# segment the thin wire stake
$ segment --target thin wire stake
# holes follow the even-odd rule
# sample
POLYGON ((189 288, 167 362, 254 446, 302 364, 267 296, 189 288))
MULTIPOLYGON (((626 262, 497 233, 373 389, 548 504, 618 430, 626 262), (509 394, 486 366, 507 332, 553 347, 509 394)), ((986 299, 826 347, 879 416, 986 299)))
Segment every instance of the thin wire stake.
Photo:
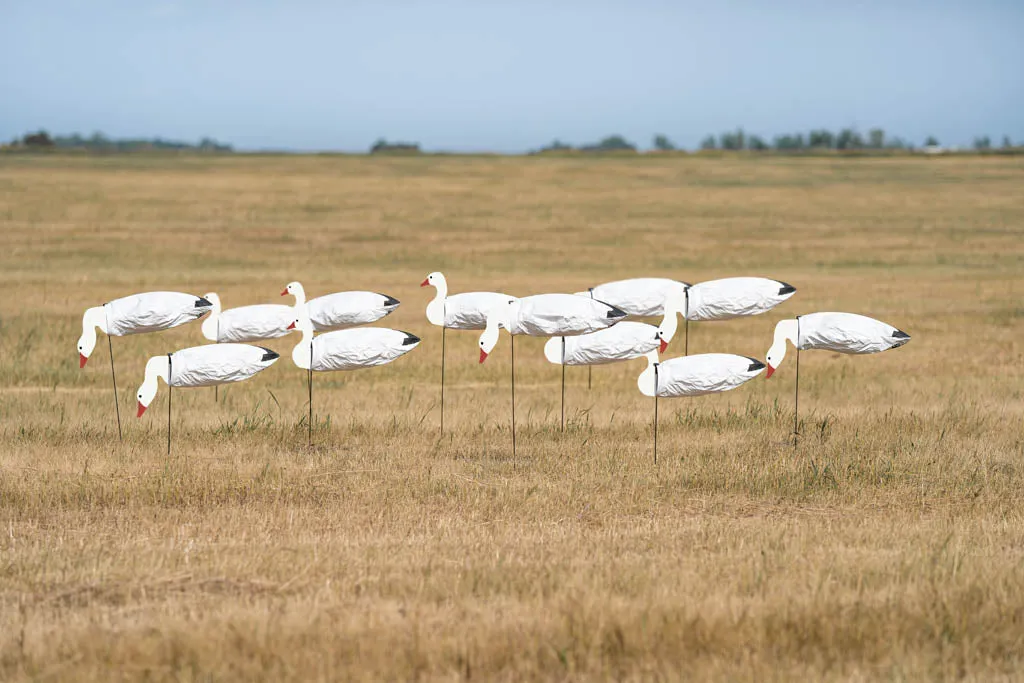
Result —
MULTIPOLYGON (((588 365, 588 382, 587 387, 589 391, 592 386, 592 371, 593 365, 588 365)), ((588 288, 591 299, 593 299, 593 288, 588 288)))
POLYGON ((515 409, 515 379, 514 356, 514 335, 511 335, 511 411, 512 453, 514 462, 516 455, 516 432, 515 409))
POLYGON ((441 380, 440 413, 440 435, 443 436, 444 430, 444 399, 445 377, 445 349, 446 327, 443 323, 442 326, 442 347, 441 370, 441 380))
POLYGON ((689 320, 688 316, 689 312, 689 297, 688 288, 684 291, 685 299, 684 324, 685 335, 684 350, 684 356, 688 356, 688 326, 689 320))
POLYGON ((800 358, 799 337, 799 318, 797 318, 798 328, 797 340, 796 361, 795 397, 794 414, 794 420, 793 441, 794 449, 797 445, 799 432, 798 431, 798 417, 799 395, 799 362, 800 358))
POLYGON ((313 345, 311 340, 310 349, 310 356, 308 372, 308 395, 309 399, 308 416, 308 441, 307 445, 311 448, 312 442, 312 417, 313 413, 312 409, 313 391, 312 387, 313 381, 313 373, 312 369, 313 355, 313 345))
POLYGON ((564 412, 565 404, 565 339, 564 335, 561 339, 561 431, 565 432, 565 416, 564 412))
POLYGON ((115 409, 117 417, 119 440, 123 442, 123 437, 119 409, 118 394, 117 392, 116 379, 111 339, 110 335, 108 333, 108 347, 110 355, 112 379, 115 402, 115 409))
POLYGON ((168 359, 168 411, 167 434, 167 456, 169 457, 171 453, 171 420, 172 408, 173 372, 172 355, 167 353, 168 359))
MULTIPOLYGON (((215 343, 219 343, 220 319, 218 314, 217 323, 216 336, 215 334, 216 339, 215 343)), ((215 403, 218 403, 219 395, 219 384, 215 386, 215 403)))
POLYGON ((654 406, 654 464, 657 465, 657 445, 658 423, 658 400, 659 382, 658 365, 657 362, 654 366, 655 379, 654 406))

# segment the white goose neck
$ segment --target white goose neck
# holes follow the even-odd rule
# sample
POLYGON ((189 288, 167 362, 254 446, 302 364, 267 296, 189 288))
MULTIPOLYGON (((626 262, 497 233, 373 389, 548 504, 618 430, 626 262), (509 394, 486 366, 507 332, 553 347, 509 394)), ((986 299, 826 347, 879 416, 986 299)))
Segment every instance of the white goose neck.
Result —
POLYGON ((786 340, 790 341, 795 347, 798 346, 798 321, 795 319, 786 319, 778 322, 775 329, 773 342, 776 344, 782 343, 786 340))
POLYGON ((314 338, 313 328, 308 316, 301 316, 297 326, 301 333, 301 339, 293 349, 292 354, 292 358, 297 367, 308 370, 311 366, 312 360, 312 345, 314 338))
POLYGON ((106 305, 103 306, 93 307, 86 310, 83 316, 83 333, 91 333, 95 339, 95 329, 97 328, 106 334, 108 333, 106 310, 106 305))
POLYGON ((204 298, 211 302, 211 311, 202 322, 201 329, 203 336, 210 341, 219 341, 218 335, 219 327, 219 317, 222 310, 221 301, 216 293, 211 292, 204 295, 204 298))

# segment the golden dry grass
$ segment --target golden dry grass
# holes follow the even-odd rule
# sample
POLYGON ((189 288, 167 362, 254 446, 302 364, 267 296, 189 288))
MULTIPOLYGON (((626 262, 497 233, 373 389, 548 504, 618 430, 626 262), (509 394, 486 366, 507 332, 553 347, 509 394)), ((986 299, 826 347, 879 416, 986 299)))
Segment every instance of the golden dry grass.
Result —
POLYGON ((636 159, 243 157, 74 157, 0 155, 0 588, 0 678, 12 680, 382 680, 933 679, 1014 677, 1024 662, 1024 345, 1024 161, 1003 159, 636 159), (691 352, 724 351, 764 357, 775 321, 804 311, 847 310, 876 316, 912 333, 911 345, 874 357, 803 354, 801 392, 805 439, 796 451, 786 445, 792 417, 793 359, 774 377, 721 396, 661 402, 660 464, 650 460, 650 404, 635 388, 644 361, 597 368, 589 392, 583 368, 568 371, 569 430, 558 433, 558 368, 543 361, 541 340, 517 340, 519 458, 508 455, 508 337, 484 366, 476 364, 475 334, 448 335, 447 436, 436 436, 440 334, 422 316, 430 292, 416 286, 432 269, 446 272, 453 291, 496 288, 516 295, 569 290, 616 278, 655 273, 690 280, 760 273, 796 284, 798 295, 774 313, 752 319, 691 326, 691 352), (156 289, 220 293, 226 307, 269 301, 293 278, 311 293, 366 288, 393 294, 404 303, 385 323, 424 337, 421 347, 385 369, 317 377, 315 450, 305 448, 305 375, 290 362, 291 337, 270 343, 284 358, 252 381, 221 390, 175 390, 175 454, 164 455, 165 387, 143 420, 134 419, 133 398, 147 356, 202 343, 198 324, 155 335, 114 339, 126 441, 117 443, 104 338, 85 371, 77 368, 75 347, 83 309, 127 293, 156 289))

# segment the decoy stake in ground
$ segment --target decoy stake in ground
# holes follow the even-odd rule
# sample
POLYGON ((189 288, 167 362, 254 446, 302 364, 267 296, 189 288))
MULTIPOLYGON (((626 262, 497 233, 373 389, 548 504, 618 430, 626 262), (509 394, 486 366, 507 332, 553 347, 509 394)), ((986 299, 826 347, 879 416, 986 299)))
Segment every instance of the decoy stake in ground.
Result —
POLYGON ((110 337, 162 331, 196 320, 211 310, 212 304, 207 299, 188 294, 175 292, 150 292, 132 295, 114 300, 101 306, 87 309, 83 316, 83 330, 77 345, 80 358, 80 368, 84 368, 94 349, 97 339, 96 328, 107 334, 119 438, 123 440, 117 395, 115 367, 110 337))
POLYGON ((439 272, 432 272, 424 279, 420 287, 434 286, 436 290, 435 298, 429 302, 426 308, 426 315, 429 322, 442 328, 441 361, 440 426, 440 434, 444 434, 445 347, 445 334, 447 329, 466 330, 482 330, 486 328, 487 313, 497 306, 515 299, 505 294, 493 292, 471 292, 449 295, 447 283, 443 274, 439 272))
POLYGON ((863 315, 838 312, 818 312, 780 321, 776 325, 773 342, 766 356, 768 367, 766 378, 770 378, 785 358, 787 341, 796 347, 796 374, 794 386, 794 416, 793 443, 796 447, 799 433, 798 424, 799 390, 799 362, 801 350, 819 349, 854 355, 877 353, 902 346, 910 341, 910 335, 886 323, 863 315))
MULTIPOLYGON (((569 294, 542 294, 515 299, 499 305, 488 313, 486 327, 479 340, 480 354, 479 362, 483 363, 498 342, 500 328, 506 329, 512 337, 511 392, 511 429, 513 458, 516 450, 515 427, 515 386, 514 341, 516 334, 541 337, 572 336, 594 332, 611 326, 623 320, 626 314, 618 308, 597 300, 569 294)), ((563 401, 561 426, 564 431, 564 405, 563 401)))
POLYGON ((292 359, 296 366, 307 371, 309 395, 308 444, 312 445, 313 391, 313 372, 347 371, 384 365, 404 355, 419 345, 420 339, 414 335, 400 330, 375 327, 355 328, 330 332, 314 337, 313 325, 308 316, 303 315, 293 321, 290 328, 301 331, 302 339, 292 350, 292 359))
POLYGON ((137 393, 138 408, 137 417, 141 418, 155 397, 158 389, 158 379, 163 379, 168 388, 167 454, 171 449, 171 399, 173 387, 206 387, 246 380, 269 367, 278 359, 279 354, 271 350, 246 344, 228 343, 187 348, 173 353, 150 358, 146 365, 144 381, 137 393))

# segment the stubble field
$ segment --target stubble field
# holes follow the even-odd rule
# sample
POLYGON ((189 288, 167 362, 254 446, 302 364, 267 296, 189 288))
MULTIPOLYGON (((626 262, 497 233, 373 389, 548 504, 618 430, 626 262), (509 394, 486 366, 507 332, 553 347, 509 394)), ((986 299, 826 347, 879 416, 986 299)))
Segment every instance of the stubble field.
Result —
MULTIPOLYGON (((1020 158, 878 159, 168 157, 89 157, 0 155, 0 678, 8 680, 519 680, 933 679, 1013 677, 1024 664, 1024 166, 1020 158), (559 368, 543 360, 543 340, 516 340, 518 456, 510 457, 508 335, 484 366, 477 364, 476 333, 448 333, 446 435, 438 435, 440 335, 422 313, 434 291, 417 286, 434 269, 446 273, 452 291, 572 292, 609 279, 655 274, 693 282, 732 275, 763 275, 793 283, 798 294, 770 314, 743 320, 690 325, 690 352, 735 352, 764 359, 776 320, 818 310, 858 311, 892 323, 914 337, 906 347, 865 358, 810 351, 801 356, 802 443, 792 449, 793 355, 775 375, 720 396, 660 401, 659 463, 651 461, 651 403, 635 387, 645 360, 594 369, 568 369, 567 431, 559 431, 559 368), (314 449, 306 447, 306 376, 289 359, 298 335, 268 342, 283 358, 255 379, 224 389, 174 390, 174 450, 165 454, 166 386, 143 418, 135 419, 134 398, 147 357, 203 343, 198 323, 155 335, 113 338, 125 442, 118 442, 105 337, 83 371, 75 348, 84 309, 130 293, 153 290, 219 293, 225 306, 288 302, 277 295, 290 280, 301 280, 310 295, 365 288, 396 296, 403 305, 382 323, 423 337, 420 347, 386 368, 316 377, 314 449)), ((683 353, 678 336, 666 356, 683 353)))

